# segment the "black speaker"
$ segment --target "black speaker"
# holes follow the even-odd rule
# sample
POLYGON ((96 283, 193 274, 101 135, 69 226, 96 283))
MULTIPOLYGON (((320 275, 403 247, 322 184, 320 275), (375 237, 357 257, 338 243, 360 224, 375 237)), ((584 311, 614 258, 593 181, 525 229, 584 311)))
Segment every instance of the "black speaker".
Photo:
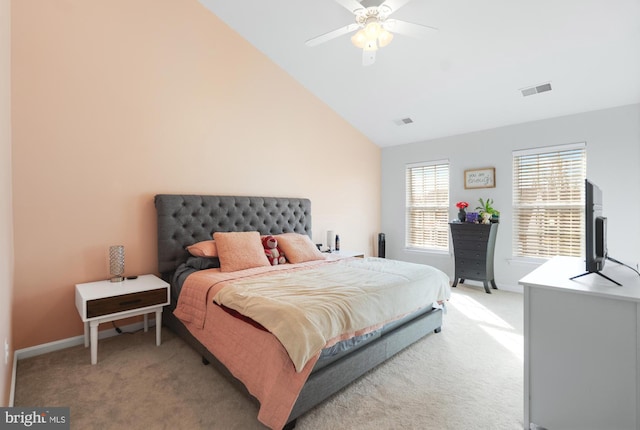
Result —
POLYGON ((378 257, 383 258, 385 258, 385 234, 383 233, 379 233, 378 236, 378 257))

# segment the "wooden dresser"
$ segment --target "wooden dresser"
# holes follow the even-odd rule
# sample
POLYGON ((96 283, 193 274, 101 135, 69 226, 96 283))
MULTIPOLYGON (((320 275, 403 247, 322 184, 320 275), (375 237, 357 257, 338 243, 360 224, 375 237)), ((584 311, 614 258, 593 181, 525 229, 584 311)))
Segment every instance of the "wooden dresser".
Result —
POLYGON ((494 274, 494 250, 498 227, 498 223, 485 224, 463 223, 451 222, 450 227, 453 241, 455 261, 455 278, 452 286, 456 287, 458 282, 463 283, 465 279, 477 280, 483 282, 486 293, 491 293, 490 283, 493 288, 497 289, 494 274))

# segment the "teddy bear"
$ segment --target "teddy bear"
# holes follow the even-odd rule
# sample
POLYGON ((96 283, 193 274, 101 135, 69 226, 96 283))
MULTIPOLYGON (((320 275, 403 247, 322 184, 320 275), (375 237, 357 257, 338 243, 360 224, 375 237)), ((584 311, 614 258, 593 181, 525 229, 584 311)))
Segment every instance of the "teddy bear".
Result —
POLYGON ((287 262, 286 258, 284 254, 278 246, 277 241, 275 237, 271 235, 267 235, 262 238, 262 244, 266 255, 271 265, 283 264, 287 262))

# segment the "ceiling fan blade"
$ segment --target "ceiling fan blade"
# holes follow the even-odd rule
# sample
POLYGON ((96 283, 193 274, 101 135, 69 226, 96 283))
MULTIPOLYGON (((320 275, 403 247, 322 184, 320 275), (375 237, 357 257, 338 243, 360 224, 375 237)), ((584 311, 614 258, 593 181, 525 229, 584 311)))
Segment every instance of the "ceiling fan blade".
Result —
POLYGON ((384 22, 383 27, 390 32, 404 35, 420 39, 428 37, 433 31, 439 30, 436 28, 394 19, 389 19, 384 22))
POLYGON ((356 11, 359 10, 364 9, 364 7, 359 1, 355 0, 334 0, 338 3, 345 8, 351 12, 355 14, 356 11))
POLYGON ((412 0, 386 0, 379 6, 379 10, 386 6, 390 9, 390 13, 392 13, 396 11, 402 7, 406 4, 412 0))
POLYGON ((362 58, 363 62, 363 66, 369 66, 373 64, 374 64, 376 57, 376 50, 367 50, 363 49, 363 56, 362 58))
POLYGON ((353 23, 351 24, 340 28, 308 40, 305 43, 307 46, 312 47, 328 41, 335 38, 351 32, 359 28, 359 24, 353 23))

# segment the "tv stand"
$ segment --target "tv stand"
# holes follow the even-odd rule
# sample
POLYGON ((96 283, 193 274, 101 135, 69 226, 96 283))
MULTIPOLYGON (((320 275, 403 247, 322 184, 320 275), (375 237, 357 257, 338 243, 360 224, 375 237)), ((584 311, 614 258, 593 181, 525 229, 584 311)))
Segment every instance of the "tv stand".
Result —
POLYGON ((610 278, 602 273, 598 271, 595 271, 591 272, 586 272, 579 275, 574 276, 568 279, 573 280, 580 277, 594 273, 595 274, 599 275, 604 278, 614 283, 619 286, 623 286, 620 283, 610 278))
MULTIPOLYGON (((568 279, 572 280, 587 275, 591 273, 595 273, 614 283, 619 286, 623 286, 621 284, 598 271, 596 271, 588 272, 590 271, 574 276, 568 279)), ((637 271, 637 270, 630 266, 616 259, 606 255, 606 259, 613 262, 626 267, 630 269, 640 276, 640 272, 637 271)))
POLYGON ((607 429, 640 429, 640 361, 637 353, 640 343, 640 276, 616 264, 605 268, 604 273, 621 282, 624 286, 612 288, 610 282, 599 276, 584 276, 579 283, 568 279, 574 274, 585 271, 584 260, 577 257, 554 257, 520 280, 524 290, 523 306, 524 314, 524 425, 524 429, 534 428, 596 430, 607 429))

